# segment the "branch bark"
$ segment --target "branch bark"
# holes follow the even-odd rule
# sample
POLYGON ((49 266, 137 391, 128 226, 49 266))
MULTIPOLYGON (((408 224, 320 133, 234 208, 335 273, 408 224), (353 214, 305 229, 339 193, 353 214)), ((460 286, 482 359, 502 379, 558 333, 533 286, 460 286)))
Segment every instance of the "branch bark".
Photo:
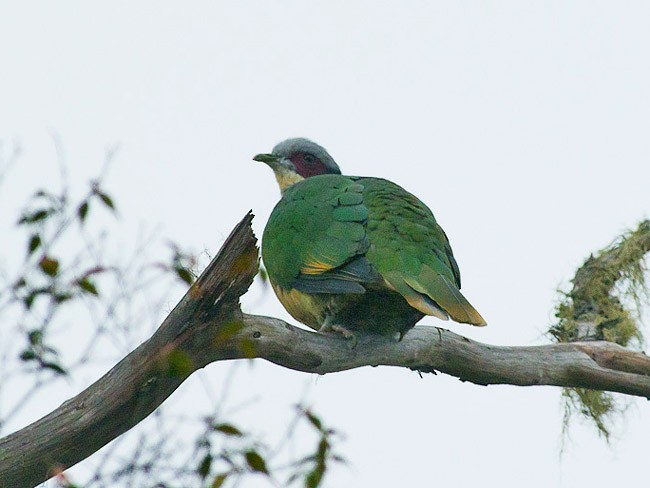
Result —
POLYGON ((152 337, 127 356, 95 383, 48 415, 0 441, 0 488, 31 487, 84 459, 149 415, 193 372, 214 361, 255 357, 265 359, 281 366, 309 373, 325 374, 359 367, 380 365, 406 367, 423 372, 439 371, 477 384, 544 385, 591 388, 650 398, 650 357, 604 341, 565 343, 526 347, 500 347, 480 343, 437 327, 417 326, 399 342, 373 336, 360 336, 354 350, 343 337, 306 331, 275 318, 242 314, 238 299, 249 287, 257 271, 258 251, 250 225, 253 215, 249 213, 235 228, 218 254, 152 337))

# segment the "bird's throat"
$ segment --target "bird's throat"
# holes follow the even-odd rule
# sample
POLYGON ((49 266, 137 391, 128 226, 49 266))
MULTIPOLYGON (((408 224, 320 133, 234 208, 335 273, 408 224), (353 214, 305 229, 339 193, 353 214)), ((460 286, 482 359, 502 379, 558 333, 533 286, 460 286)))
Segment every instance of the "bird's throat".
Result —
POLYGON ((296 183, 304 180, 304 178, 299 174, 284 167, 274 168, 274 173, 279 186, 282 193, 288 188, 296 183))

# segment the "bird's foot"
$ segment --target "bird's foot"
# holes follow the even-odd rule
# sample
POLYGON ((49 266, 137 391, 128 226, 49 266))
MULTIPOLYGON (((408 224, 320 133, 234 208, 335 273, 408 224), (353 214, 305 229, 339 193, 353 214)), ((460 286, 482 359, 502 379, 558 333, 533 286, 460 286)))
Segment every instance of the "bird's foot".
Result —
POLYGON ((325 323, 319 330, 319 332, 326 333, 333 333, 338 334, 344 337, 349 342, 348 344, 351 350, 355 349, 358 342, 355 334, 348 329, 343 326, 335 324, 331 324, 325 323))

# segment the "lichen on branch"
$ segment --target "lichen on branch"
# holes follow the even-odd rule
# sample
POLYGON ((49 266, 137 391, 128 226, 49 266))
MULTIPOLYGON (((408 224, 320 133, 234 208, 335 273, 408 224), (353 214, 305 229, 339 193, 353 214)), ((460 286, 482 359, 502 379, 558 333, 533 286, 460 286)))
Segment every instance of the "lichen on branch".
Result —
MULTIPOLYGON (((641 316, 642 306, 647 299, 646 277, 647 269, 646 256, 650 249, 650 220, 643 220, 635 230, 625 233, 595 255, 591 255, 577 271, 573 280, 573 289, 569 292, 561 292, 562 298, 556 308, 557 321, 547 332, 558 342, 570 342, 590 340, 605 340, 626 347, 633 346, 639 350, 643 343, 641 316)), ((572 415, 577 413, 593 422, 602 436, 609 440, 611 420, 624 409, 611 393, 585 389, 567 389, 563 393, 565 414, 564 427, 566 432, 572 415)))

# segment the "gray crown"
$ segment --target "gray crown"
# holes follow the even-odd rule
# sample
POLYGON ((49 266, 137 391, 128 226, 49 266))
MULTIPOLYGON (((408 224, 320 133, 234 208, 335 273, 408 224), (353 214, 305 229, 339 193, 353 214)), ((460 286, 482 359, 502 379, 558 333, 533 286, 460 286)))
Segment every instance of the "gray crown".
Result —
POLYGON ((293 153, 302 152, 311 154, 322 161, 331 173, 336 173, 341 174, 340 168, 335 161, 323 147, 308 139, 304 138, 291 138, 278 143, 273 149, 272 154, 284 158, 289 158, 293 153))

